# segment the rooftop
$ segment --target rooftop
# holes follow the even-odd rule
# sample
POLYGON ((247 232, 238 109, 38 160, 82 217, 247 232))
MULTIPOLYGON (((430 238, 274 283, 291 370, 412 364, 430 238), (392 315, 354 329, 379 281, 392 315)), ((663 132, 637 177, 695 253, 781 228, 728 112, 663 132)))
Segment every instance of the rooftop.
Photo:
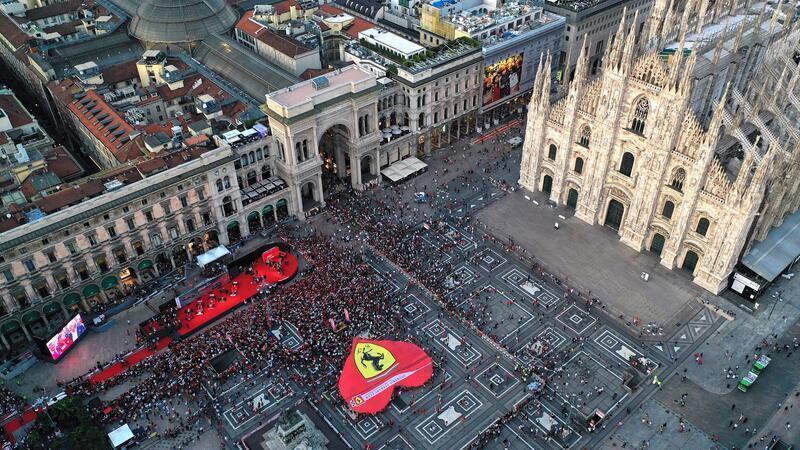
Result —
POLYGON ((68 107, 88 130, 113 154, 120 163, 143 155, 139 152, 130 152, 132 144, 130 136, 135 130, 125 119, 94 90, 89 90, 71 102, 68 107))
POLYGON ((130 25, 130 33, 144 42, 165 43, 177 43, 198 41, 215 34, 227 32, 236 22, 237 16, 235 11, 223 0, 143 0, 138 6, 130 25))
POLYGON ((28 20, 34 21, 69 13, 77 11, 82 7, 82 0, 68 0, 66 1, 52 3, 48 5, 36 8, 33 8, 26 11, 25 16, 28 20))
POLYGON ((616 0, 543 0, 545 5, 563 9, 575 12, 583 11, 594 7, 606 2, 611 2, 616 0))
POLYGON ((343 94, 354 92, 361 89, 361 85, 374 85, 375 75, 356 65, 351 65, 317 78, 299 83, 293 86, 274 92, 267 96, 267 103, 268 107, 282 113, 287 116, 290 109, 298 108, 303 109, 303 104, 310 104, 310 107, 343 94), (323 77, 326 82, 319 82, 323 77))
POLYGON ((289 36, 272 31, 270 28, 254 19, 252 10, 246 12, 237 24, 236 28, 269 46, 286 55, 293 58, 313 50, 299 41, 289 36))
POLYGON ((369 38, 387 47, 395 50, 403 54, 414 54, 423 51, 425 48, 418 44, 393 33, 381 28, 377 27, 365 30, 359 33, 359 39, 369 38))
MULTIPOLYGON (((33 119, 29 112, 26 110, 13 93, 5 89, 0 91, 0 109, 9 119, 12 129, 24 126, 32 123, 33 119)), ((6 130, 0 130, 1 131, 8 131, 6 130)))

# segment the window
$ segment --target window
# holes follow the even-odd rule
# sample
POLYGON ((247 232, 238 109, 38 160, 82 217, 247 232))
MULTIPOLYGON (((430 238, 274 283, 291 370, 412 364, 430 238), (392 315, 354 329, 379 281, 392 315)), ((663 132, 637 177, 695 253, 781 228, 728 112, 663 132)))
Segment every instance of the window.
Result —
POLYGON ((108 271, 109 270, 109 266, 105 255, 100 255, 94 258, 97 266, 102 273, 104 273, 108 271))
POLYGON ((42 242, 42 245, 47 245, 49 244, 49 240, 47 238, 43 238, 41 242, 42 242))
POLYGON ((178 238, 179 234, 177 228, 173 226, 174 227, 170 227, 168 230, 170 237, 172 240, 176 240, 178 238))
POLYGON ((145 252, 144 247, 141 241, 138 241, 133 243, 133 248, 137 256, 142 256, 145 252))
POLYGON ((702 236, 706 236, 707 233, 709 228, 710 223, 708 219, 704 218, 701 218, 698 222, 696 229, 696 232, 702 236))
POLYGON ((180 198, 180 202, 183 208, 186 208, 188 205, 188 198, 185 196, 181 196, 180 198))
POLYGON ((225 189, 229 189, 231 187, 230 178, 227 176, 225 176, 223 180, 223 182, 225 189))
POLYGON ((110 238, 112 238, 116 237, 116 231, 114 226, 112 225, 106 228, 108 234, 110 238))
POLYGON ((266 164, 262 167, 261 172, 261 176, 263 180, 269 179, 271 176, 271 171, 269 165, 266 165, 266 164))
POLYGON ((12 271, 9 269, 5 269, 4 271, 3 269, 3 274, 7 282, 11 282, 15 279, 14 278, 12 271))
POLYGON ((132 217, 128 217, 125 219, 126 225, 130 231, 133 231, 135 228, 135 219, 132 217))
POLYGON ((127 260, 127 255, 125 251, 124 247, 118 247, 114 249, 114 254, 118 262, 121 264, 125 263, 127 260))
POLYGON ((557 156, 557 148, 554 144, 550 144, 548 152, 548 158, 551 160, 555 160, 557 156))
POLYGON ((678 168, 675 172, 672 178, 670 185, 672 188, 682 193, 682 187, 686 177, 686 173, 684 169, 678 168))
POLYGON ((143 199, 141 203, 142 203, 143 207, 144 206, 148 204, 148 200, 146 199, 147 198, 143 199))
POLYGON ((62 272, 56 276, 56 279, 59 285, 62 289, 67 289, 70 287, 70 283, 66 273, 62 272))
POLYGON ((579 144, 583 146, 588 148, 590 142, 591 136, 591 130, 588 126, 584 126, 581 132, 579 140, 579 144))
POLYGON ((170 204, 167 202, 165 202, 161 204, 161 206, 163 210, 165 215, 167 215, 171 213, 171 211, 170 204))
POLYGON ((672 201, 666 201, 663 207, 662 212, 663 217, 670 220, 673 214, 675 205, 672 201))
POLYGON ((151 242, 153 247, 160 247, 162 244, 162 239, 159 233, 156 233, 151 235, 151 242))
POLYGON ((77 253, 77 249, 74 242, 69 242, 65 244, 66 248, 67 248, 71 255, 75 255, 77 253))
POLYGON ((46 256, 47 256, 50 263, 55 263, 57 260, 55 253, 52 249, 45 251, 46 256))
POLYGON ((154 219, 152 213, 153 212, 149 210, 144 212, 145 216, 148 223, 152 222, 154 219))
POLYGON ((645 98, 640 98, 637 103, 635 109, 633 118, 631 126, 631 130, 639 134, 643 134, 646 124, 647 117, 649 112, 649 101, 645 98))
POLYGON ((84 281, 90 278, 87 266, 85 263, 80 263, 76 268, 76 272, 78 273, 79 277, 82 281, 84 281))
POLYGON ((232 215, 236 212, 234 203, 231 197, 227 196, 223 198, 223 201, 222 210, 224 217, 228 217, 232 215))
POLYGON ((223 183, 221 179, 217 179, 216 182, 217 191, 220 192, 222 192, 224 188, 223 187, 223 183))
POLYGON ((14 293, 14 297, 20 307, 27 307, 30 303, 24 290, 19 290, 14 293))
POLYGON ((201 188, 196 191, 199 201, 203 201, 205 198, 204 189, 201 188))
POLYGON ((620 162, 619 172, 627 176, 631 176, 634 164, 635 159, 633 155, 629 152, 625 152, 622 157, 621 164, 620 162))
POLYGON ((583 158, 579 157, 577 157, 575 161, 574 167, 574 171, 579 174, 582 174, 583 167, 584 163, 583 158))
POLYGON ((29 272, 34 272, 36 269, 34 262, 30 259, 26 260, 23 261, 23 262, 29 272))
POLYGON ((162 191, 162 192, 159 193, 160 198, 165 198, 166 194, 166 193, 162 191))
POLYGON ((204 226, 208 226, 208 225, 212 224, 212 220, 210 214, 211 213, 205 212, 202 215, 204 226))
POLYGON ((248 165, 249 163, 247 155, 246 154, 241 156, 240 161, 241 166, 244 167, 248 165))
POLYGON ((185 226, 188 232, 190 233, 194 232, 196 228, 193 219, 189 219, 185 222, 185 226))
POLYGON ((40 280, 35 283, 34 288, 41 299, 42 298, 46 298, 50 296, 50 293, 46 283, 44 280, 40 280))

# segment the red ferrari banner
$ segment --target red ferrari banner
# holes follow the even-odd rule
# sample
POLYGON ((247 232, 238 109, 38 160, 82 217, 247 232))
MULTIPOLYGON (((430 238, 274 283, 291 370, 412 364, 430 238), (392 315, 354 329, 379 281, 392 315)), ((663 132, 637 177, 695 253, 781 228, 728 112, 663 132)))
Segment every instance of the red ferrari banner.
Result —
POLYGON ((431 379, 433 367, 431 358, 419 347, 411 343, 395 341, 378 341, 355 338, 350 353, 345 362, 339 381, 340 393, 352 410, 359 413, 375 414, 385 409, 390 401, 395 387, 419 387, 431 379))

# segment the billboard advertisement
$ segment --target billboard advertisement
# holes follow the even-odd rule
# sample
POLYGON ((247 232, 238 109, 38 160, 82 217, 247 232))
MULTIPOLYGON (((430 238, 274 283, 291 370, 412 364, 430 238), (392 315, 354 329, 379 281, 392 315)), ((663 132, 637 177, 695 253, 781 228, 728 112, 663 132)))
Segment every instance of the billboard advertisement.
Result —
POLYGON ((389 403, 396 388, 409 388, 423 386, 432 376, 432 359, 418 346, 409 342, 395 341, 378 341, 355 338, 339 379, 339 391, 351 410, 358 413, 375 414, 384 410, 389 403))
POLYGON ((54 361, 57 360, 86 332, 86 327, 79 313, 73 318, 54 336, 46 343, 47 348, 54 361))
POLYGON ((483 107, 491 105, 519 93, 522 76, 523 54, 521 53, 496 62, 497 63, 485 67, 483 86, 483 107))

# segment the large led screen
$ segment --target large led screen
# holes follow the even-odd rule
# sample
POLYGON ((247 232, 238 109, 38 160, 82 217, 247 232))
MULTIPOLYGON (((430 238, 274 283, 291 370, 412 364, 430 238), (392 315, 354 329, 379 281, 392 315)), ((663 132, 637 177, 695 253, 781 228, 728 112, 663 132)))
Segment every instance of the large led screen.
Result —
POLYGON ((498 102, 518 93, 519 93, 522 74, 523 54, 520 53, 485 67, 485 77, 483 83, 483 106, 485 107, 498 102))
POLYGON ((62 329, 46 343, 46 345, 54 361, 57 360, 86 332, 86 327, 80 315, 75 315, 62 329))

